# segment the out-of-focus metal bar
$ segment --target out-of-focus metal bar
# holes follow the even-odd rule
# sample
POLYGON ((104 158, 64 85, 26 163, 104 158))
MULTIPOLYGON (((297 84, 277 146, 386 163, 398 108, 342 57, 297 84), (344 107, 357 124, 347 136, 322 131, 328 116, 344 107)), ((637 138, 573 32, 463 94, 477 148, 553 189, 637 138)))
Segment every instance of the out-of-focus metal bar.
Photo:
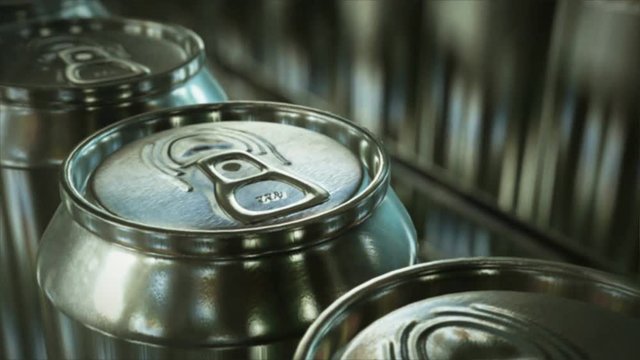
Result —
POLYGON ((543 79, 554 9, 554 2, 514 1, 484 1, 426 2, 422 26, 422 37, 417 47, 421 48, 420 76, 418 110, 413 132, 407 132, 407 136, 417 136, 416 149, 404 157, 422 169, 445 168, 450 180, 474 192, 482 192, 489 196, 505 210, 510 212, 517 198, 516 187, 520 173, 522 151, 524 140, 539 121, 539 104, 542 97, 543 79))
POLYGON ((568 0, 561 2, 556 18, 539 143, 528 147, 525 170, 536 182, 521 184, 519 191, 522 195, 518 208, 518 215, 544 228, 551 228, 568 235, 579 245, 616 261, 620 267, 634 268, 638 260, 638 223, 640 216, 640 100, 640 4, 636 1, 580 1, 568 0))
POLYGON ((0 326, 2 326, 2 354, 9 359, 16 359, 28 357, 42 359, 46 358, 43 329, 40 320, 38 290, 35 273, 35 255, 37 247, 37 241, 44 227, 53 213, 57 204, 57 183, 58 169, 54 167, 45 167, 37 169, 18 169, 3 167, 0 171, 0 287, 0 300, 2 300, 0 326), (11 241, 17 238, 21 241, 11 241))
POLYGON ((576 245, 560 233, 547 233, 502 211, 493 204, 458 190, 445 180, 432 174, 418 171, 410 164, 396 158, 393 162, 392 172, 399 197, 406 203, 417 228, 421 243, 423 259, 429 261, 433 257, 428 251, 434 250, 441 255, 435 257, 476 256, 501 256, 505 255, 531 257, 569 262, 616 272, 622 272, 613 262, 604 260, 595 254, 576 245))

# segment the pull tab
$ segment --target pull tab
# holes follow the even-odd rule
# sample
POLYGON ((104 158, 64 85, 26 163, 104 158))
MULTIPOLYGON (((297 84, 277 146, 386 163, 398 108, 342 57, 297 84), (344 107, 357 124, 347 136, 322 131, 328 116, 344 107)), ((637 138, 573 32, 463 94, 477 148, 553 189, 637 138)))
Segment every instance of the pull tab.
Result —
POLYGON ((219 205, 232 217, 245 223, 253 223, 276 217, 284 216, 319 204, 329 199, 329 193, 318 185, 272 167, 247 153, 239 151, 230 151, 209 156, 198 161, 197 166, 215 183, 215 195, 219 205))
POLYGON ((151 73, 148 68, 140 64, 127 60, 114 57, 101 48, 93 46, 75 46, 77 47, 68 48, 59 52, 59 56, 67 63, 65 74, 68 80, 76 84, 86 85, 134 77, 151 73))

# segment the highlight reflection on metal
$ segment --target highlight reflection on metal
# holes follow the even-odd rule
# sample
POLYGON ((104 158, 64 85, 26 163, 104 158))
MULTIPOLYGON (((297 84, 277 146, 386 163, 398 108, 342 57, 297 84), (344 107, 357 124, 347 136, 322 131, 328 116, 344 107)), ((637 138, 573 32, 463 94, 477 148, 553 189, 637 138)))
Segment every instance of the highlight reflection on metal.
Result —
POLYGON ((322 313, 309 329, 298 346, 294 360, 322 358, 343 359, 421 359, 534 358, 573 359, 624 358, 637 341, 637 333, 640 329, 640 288, 634 283, 603 272, 561 263, 512 258, 475 258, 432 262, 409 267, 386 274, 360 285, 341 297, 322 313))
POLYGON ((287 104, 246 102, 230 102, 169 109, 139 115, 98 132, 77 147, 65 162, 62 184, 63 205, 59 207, 41 241, 38 256, 38 282, 48 298, 46 316, 51 326, 52 358, 198 358, 290 358, 299 337, 324 307, 355 285, 381 274, 416 262, 415 232, 407 213, 392 190, 388 188, 389 162, 380 142, 361 127, 326 112, 287 104), (198 169, 181 165, 204 163, 233 177, 235 166, 224 167, 226 155, 255 162, 257 172, 259 162, 288 175, 277 180, 291 181, 290 175, 321 185, 328 193, 328 201, 302 209, 288 209, 287 215, 246 224, 240 221, 220 223, 220 214, 212 212, 211 181, 198 169), (194 189, 188 192, 167 180, 169 173, 157 171, 168 161, 194 189), (244 151, 249 143, 221 135, 238 132, 257 134, 264 140, 250 146, 252 153, 244 151), (160 151, 154 162, 142 159, 160 151), (200 221, 202 214, 213 216, 213 220, 200 221), (176 209, 183 217, 170 213, 176 209))
POLYGON ((226 97, 212 76, 203 68, 204 52, 201 40, 189 30, 155 23, 126 20, 92 19, 40 21, 4 28, 0 33, 3 51, 0 55, 0 187, 0 277, 2 284, 0 294, 0 358, 19 359, 47 359, 35 272, 35 257, 39 239, 59 203, 58 177, 60 164, 72 148, 82 139, 96 130, 123 118, 145 111, 185 104, 221 100, 226 97), (130 64, 129 68, 116 79, 111 71, 105 80, 103 69, 93 74, 90 82, 85 78, 74 78, 78 69, 84 77, 86 68, 76 67, 69 80, 64 74, 70 62, 82 61, 83 66, 94 66, 86 57, 90 49, 92 56, 130 64), (191 95, 196 89, 203 96, 196 98, 191 95))

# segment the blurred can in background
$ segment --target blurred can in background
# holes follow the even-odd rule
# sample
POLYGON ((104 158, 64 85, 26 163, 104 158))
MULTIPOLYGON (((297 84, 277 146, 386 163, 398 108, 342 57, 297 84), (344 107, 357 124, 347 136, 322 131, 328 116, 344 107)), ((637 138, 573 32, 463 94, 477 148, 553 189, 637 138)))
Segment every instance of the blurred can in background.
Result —
POLYGON ((35 272, 35 256, 38 240, 59 202, 57 181, 59 166, 70 150, 82 139, 103 126, 132 115, 159 108, 215 101, 225 99, 225 95, 211 74, 203 66, 205 55, 201 38, 187 29, 150 22, 120 19, 87 19, 39 21, 4 29, 0 34, 0 123, 0 275, 2 290, 0 294, 0 346, 3 358, 45 358, 35 272))
POLYGON ((351 288, 375 276, 413 264, 416 260, 415 230, 407 213, 389 185, 389 161, 382 144, 363 128, 331 114, 309 108, 279 103, 231 102, 170 109, 139 115, 102 130, 79 145, 65 162, 61 184, 62 203, 42 238, 38 256, 38 281, 50 302, 45 317, 53 322, 48 338, 54 358, 133 359, 290 358, 300 337, 322 309, 351 288))

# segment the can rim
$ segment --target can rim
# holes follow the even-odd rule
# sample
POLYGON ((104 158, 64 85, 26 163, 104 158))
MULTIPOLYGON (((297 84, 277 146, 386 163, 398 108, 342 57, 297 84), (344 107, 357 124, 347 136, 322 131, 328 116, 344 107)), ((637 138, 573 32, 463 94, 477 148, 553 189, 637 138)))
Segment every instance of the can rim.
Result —
POLYGON ((62 202, 75 221, 90 231, 121 245, 162 255, 181 256, 247 257, 297 249, 329 239, 366 220, 385 197, 389 181, 389 160, 381 142, 365 128, 331 113, 296 105, 268 102, 231 101, 201 105, 194 105, 145 113, 118 122, 96 133, 79 144, 65 160, 61 177, 61 196, 62 202), (89 160, 91 153, 106 157, 125 144, 161 130, 200 123, 223 121, 228 114, 236 117, 230 120, 254 120, 284 123, 295 126, 308 125, 307 129, 321 133, 325 130, 335 131, 338 136, 346 137, 351 147, 339 141, 353 151, 371 178, 370 182, 350 199, 330 209, 297 219, 275 224, 232 229, 202 230, 186 230, 156 227, 125 219, 102 209, 89 201, 82 193, 77 184, 81 184, 98 164, 100 159, 89 160))
MULTIPOLYGON (((543 260, 509 257, 479 257, 442 260, 412 266, 390 272, 363 283, 344 294, 321 313, 306 331, 295 352, 293 360, 313 359, 317 357, 317 351, 324 339, 333 331, 345 330, 341 323, 346 321, 347 313, 366 302, 381 303, 383 295, 400 286, 412 285, 410 290, 422 299, 440 295, 467 291, 484 290, 509 290, 558 295, 562 297, 572 298, 561 290, 550 286, 541 286, 549 276, 561 277, 564 281, 574 281, 591 283, 594 289, 598 290, 592 300, 595 305, 604 305, 597 302, 616 298, 621 301, 633 302, 633 310, 636 317, 640 316, 640 289, 632 282, 602 271, 570 264, 543 260), (478 281, 474 288, 465 289, 428 296, 422 296, 434 278, 451 273, 463 273, 473 276, 497 277, 508 272, 529 276, 528 281, 514 284, 503 284, 499 287, 489 288, 482 281, 478 281)), ((348 330, 341 332, 341 337, 346 343, 376 319, 368 321, 361 321, 355 326, 351 324, 348 330)), ((381 314, 378 318, 413 302, 405 297, 395 303, 396 307, 388 312, 381 314)), ((612 307, 602 306, 615 311, 612 307)), ((322 355, 330 357, 331 353, 322 355)))
POLYGON ((126 18, 122 17, 68 18, 47 18, 31 20, 18 26, 2 29, 12 33, 27 32, 47 33, 52 31, 68 29, 75 27, 80 29, 99 30, 106 29, 117 30, 136 35, 141 35, 168 40, 179 46, 187 54, 187 58, 179 64, 167 70, 144 76, 138 79, 124 79, 94 86, 23 85, 12 83, 0 83, 0 101, 15 104, 31 104, 35 103, 56 104, 71 104, 90 105, 108 103, 119 103, 167 90, 185 82, 194 76, 205 65, 205 49, 203 40, 193 31, 182 26, 165 24, 153 21, 126 18))

